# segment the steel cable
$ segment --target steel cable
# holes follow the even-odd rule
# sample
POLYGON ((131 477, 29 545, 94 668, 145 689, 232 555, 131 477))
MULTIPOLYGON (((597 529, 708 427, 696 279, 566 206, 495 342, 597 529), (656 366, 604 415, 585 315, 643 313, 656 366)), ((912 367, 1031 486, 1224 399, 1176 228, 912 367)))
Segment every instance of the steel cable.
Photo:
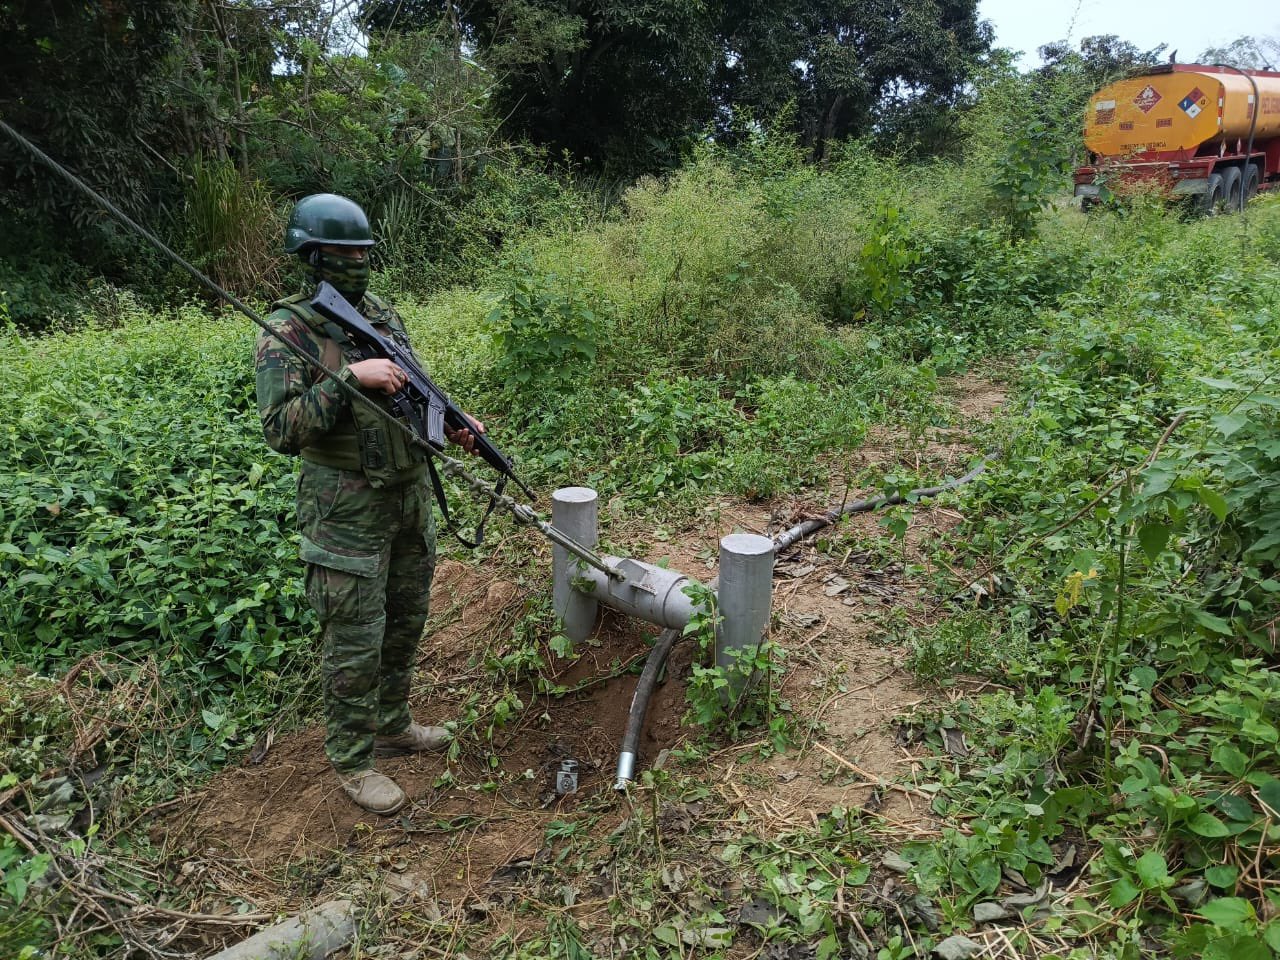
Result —
POLYGON ((502 506, 510 512, 517 523, 535 527, 548 539, 615 579, 622 579, 622 573, 592 550, 555 528, 528 505, 521 503, 472 473, 459 461, 434 448, 411 428, 346 381, 335 371, 280 336, 260 314, 213 280, 172 249, 163 241, 5 122, 0 119, 0 129, 38 160, 154 246, 203 286, 247 317, 265 333, 280 342, 289 353, 336 384, 350 400, 363 404, 407 437, 410 443, 424 450, 439 462, 442 473, 465 484, 477 497, 502 506))

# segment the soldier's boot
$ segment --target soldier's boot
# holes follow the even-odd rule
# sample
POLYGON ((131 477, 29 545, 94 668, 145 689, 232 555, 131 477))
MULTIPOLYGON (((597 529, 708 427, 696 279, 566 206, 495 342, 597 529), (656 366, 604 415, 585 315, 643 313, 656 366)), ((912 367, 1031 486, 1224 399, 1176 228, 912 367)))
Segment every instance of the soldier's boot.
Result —
POLYGON ((451 734, 445 728, 436 726, 424 726, 411 722, 407 730, 400 734, 390 736, 376 735, 374 742, 374 753, 378 756, 395 756, 409 753, 441 750, 451 741, 451 734))
POLYGON ((366 770, 343 776, 342 787, 354 803, 367 811, 382 816, 391 815, 403 807, 407 801, 407 797, 403 790, 390 778, 373 770, 366 770))

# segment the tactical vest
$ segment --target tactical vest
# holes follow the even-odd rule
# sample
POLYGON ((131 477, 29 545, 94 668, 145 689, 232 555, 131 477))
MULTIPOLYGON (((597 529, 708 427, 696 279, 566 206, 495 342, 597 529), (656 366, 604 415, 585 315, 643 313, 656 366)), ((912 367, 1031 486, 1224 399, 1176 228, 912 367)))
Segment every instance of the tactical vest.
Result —
MULTIPOLYGON (((350 403, 348 416, 343 417, 317 443, 300 451, 300 455, 306 460, 339 469, 363 471, 373 487, 400 485, 419 474, 429 455, 410 443, 402 432, 391 427, 385 420, 361 403, 350 403)), ((313 309, 306 294, 298 294, 273 303, 273 309, 287 310, 325 338, 321 360, 328 369, 337 369, 343 360, 348 366, 365 358, 345 331, 313 309)), ((391 338, 412 354, 404 327, 395 312, 381 299, 366 292, 365 299, 373 311, 365 316, 375 325, 387 323, 391 338)), ((379 392, 361 391, 386 410, 384 395, 379 392)), ((313 370, 313 385, 324 375, 313 370)))

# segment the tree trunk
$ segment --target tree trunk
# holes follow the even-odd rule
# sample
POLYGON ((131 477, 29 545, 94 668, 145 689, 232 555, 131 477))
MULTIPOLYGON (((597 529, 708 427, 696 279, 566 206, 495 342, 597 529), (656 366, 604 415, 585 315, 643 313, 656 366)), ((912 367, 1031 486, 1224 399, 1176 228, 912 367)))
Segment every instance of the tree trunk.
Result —
POLYGON ((834 138, 836 122, 846 99, 843 94, 836 94, 825 116, 817 141, 814 146, 814 157, 817 162, 824 162, 827 156, 827 145, 834 138))

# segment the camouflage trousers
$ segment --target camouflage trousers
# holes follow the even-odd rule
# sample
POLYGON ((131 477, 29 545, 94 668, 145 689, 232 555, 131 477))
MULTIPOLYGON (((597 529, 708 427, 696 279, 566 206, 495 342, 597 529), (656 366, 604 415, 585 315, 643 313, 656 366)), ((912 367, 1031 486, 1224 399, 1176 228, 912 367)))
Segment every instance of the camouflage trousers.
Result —
POLYGON ((373 488, 362 472, 341 470, 304 461, 298 483, 298 517, 308 599, 317 614, 322 631, 322 677, 326 717, 325 754, 340 772, 354 772, 371 767, 374 736, 401 734, 410 724, 408 698, 417 648, 428 614, 430 584, 435 564, 435 534, 432 502, 423 467, 401 485, 373 488))

